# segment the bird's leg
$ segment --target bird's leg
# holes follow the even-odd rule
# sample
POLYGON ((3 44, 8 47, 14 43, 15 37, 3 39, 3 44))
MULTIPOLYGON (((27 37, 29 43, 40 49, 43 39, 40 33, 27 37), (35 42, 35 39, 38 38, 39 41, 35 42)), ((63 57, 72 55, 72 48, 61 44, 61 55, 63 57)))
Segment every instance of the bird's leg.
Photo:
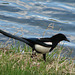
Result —
POLYGON ((43 58, 46 63, 46 54, 43 54, 43 58))
POLYGON ((32 53, 31 58, 32 56, 32 58, 36 56, 37 56, 36 53, 36 52, 33 48, 32 53))
POLYGON ((55 48, 53 47, 48 51, 50 52, 55 48))

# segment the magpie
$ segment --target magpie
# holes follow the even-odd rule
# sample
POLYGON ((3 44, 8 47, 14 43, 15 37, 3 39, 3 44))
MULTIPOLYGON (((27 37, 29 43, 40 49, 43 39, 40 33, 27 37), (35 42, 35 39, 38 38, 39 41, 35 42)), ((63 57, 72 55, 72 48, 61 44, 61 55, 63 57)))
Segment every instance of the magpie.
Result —
MULTIPOLYGON (((43 56, 44 61, 46 61, 46 53, 50 52, 56 47, 59 42, 65 40, 63 41, 67 41, 70 42, 64 34, 60 33, 57 34, 52 36, 53 37, 47 38, 27 38, 21 37, 14 35, 11 34, 4 31, 0 29, 0 33, 8 37, 21 41, 27 44, 32 48, 32 52, 37 51, 35 52, 42 54, 43 56)), ((32 54, 33 54, 34 53, 32 53, 32 54)))

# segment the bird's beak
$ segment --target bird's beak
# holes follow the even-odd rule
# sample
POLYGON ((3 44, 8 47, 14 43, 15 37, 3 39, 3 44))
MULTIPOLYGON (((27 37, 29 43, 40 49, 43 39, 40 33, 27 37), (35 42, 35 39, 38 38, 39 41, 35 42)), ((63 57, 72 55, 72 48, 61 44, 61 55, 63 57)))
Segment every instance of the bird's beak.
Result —
POLYGON ((66 38, 66 39, 64 40, 69 42, 71 41, 66 38))

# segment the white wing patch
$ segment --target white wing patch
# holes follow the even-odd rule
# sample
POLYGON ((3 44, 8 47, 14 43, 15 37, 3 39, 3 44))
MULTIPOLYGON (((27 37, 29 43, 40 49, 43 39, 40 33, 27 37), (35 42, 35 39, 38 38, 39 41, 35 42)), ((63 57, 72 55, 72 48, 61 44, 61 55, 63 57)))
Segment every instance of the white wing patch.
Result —
MULTIPOLYGON (((36 51, 41 52, 43 54, 48 53, 51 48, 52 47, 45 47, 41 45, 37 44, 35 44, 35 47, 36 51)), ((44 42, 45 44, 52 45, 52 42, 44 42)))
POLYGON ((52 42, 44 42, 45 44, 52 45, 52 42))

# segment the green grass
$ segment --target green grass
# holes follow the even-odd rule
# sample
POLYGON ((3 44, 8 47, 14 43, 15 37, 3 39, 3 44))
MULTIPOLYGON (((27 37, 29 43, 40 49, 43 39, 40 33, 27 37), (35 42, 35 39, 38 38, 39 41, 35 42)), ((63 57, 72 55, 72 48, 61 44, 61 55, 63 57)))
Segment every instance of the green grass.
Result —
MULTIPOLYGON (((30 57, 32 52, 31 53, 31 48, 26 46, 26 45, 22 48, 21 49, 20 45, 19 43, 18 47, 12 46, 12 44, 9 48, 9 46, 6 48, 2 47, 4 48, 0 48, 0 75, 75 75, 75 64, 73 58, 64 56, 67 54, 68 56, 68 53, 63 53, 61 55, 62 50, 63 52, 63 47, 56 47, 53 52, 49 55, 48 53, 46 59, 47 60, 45 63, 45 60, 44 62, 41 54, 37 54, 37 57, 32 58, 30 57)), ((71 52, 69 53, 70 55, 71 53, 71 52)))

